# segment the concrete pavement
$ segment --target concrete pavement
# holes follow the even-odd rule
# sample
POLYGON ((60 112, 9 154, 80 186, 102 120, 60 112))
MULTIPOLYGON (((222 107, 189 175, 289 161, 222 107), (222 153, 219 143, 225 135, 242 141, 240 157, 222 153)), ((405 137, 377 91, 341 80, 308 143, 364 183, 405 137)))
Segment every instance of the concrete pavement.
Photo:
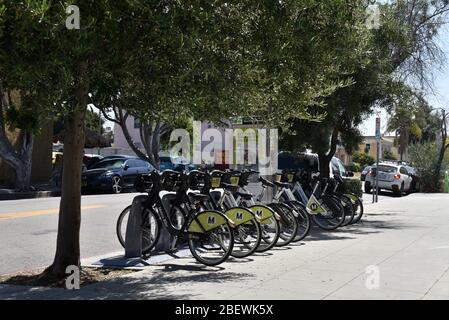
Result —
POLYGON ((383 198, 379 204, 366 204, 366 216, 362 224, 332 232, 325 232, 315 229, 304 242, 284 248, 279 248, 241 260, 232 259, 217 268, 200 266, 190 256, 147 267, 142 271, 109 281, 88 286, 72 293, 62 289, 37 289, 0 285, 0 299, 24 298, 29 299, 225 299, 413 299, 449 299, 449 199, 449 195, 438 194, 432 195, 414 194, 403 198, 383 198))

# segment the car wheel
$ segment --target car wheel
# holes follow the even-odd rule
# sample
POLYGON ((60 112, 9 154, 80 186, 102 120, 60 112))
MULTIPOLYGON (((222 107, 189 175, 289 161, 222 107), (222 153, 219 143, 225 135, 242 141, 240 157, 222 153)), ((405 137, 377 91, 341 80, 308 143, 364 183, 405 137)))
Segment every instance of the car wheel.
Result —
POLYGON ((403 184, 402 182, 401 187, 399 190, 395 191, 395 195, 398 197, 402 197, 404 193, 404 182, 403 184))
POLYGON ((123 190, 122 182, 120 177, 119 176, 115 176, 113 177, 112 178, 112 192, 115 194, 120 194, 123 190))
POLYGON ((370 183, 365 182, 364 189, 365 193, 369 193, 371 192, 371 188, 370 183))

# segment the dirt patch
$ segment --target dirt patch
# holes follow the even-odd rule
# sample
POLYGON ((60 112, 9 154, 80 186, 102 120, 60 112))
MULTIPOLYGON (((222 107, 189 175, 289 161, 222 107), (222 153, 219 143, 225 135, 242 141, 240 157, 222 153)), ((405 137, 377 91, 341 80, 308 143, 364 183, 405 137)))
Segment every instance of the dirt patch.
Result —
MULTIPOLYGON (((22 272, 0 276, 0 284, 18 285, 38 287, 66 288, 66 279, 60 279, 44 274, 45 269, 37 269, 37 270, 22 272)), ((80 287, 95 283, 112 279, 138 271, 139 270, 106 268, 101 268, 83 267, 80 272, 80 287)))

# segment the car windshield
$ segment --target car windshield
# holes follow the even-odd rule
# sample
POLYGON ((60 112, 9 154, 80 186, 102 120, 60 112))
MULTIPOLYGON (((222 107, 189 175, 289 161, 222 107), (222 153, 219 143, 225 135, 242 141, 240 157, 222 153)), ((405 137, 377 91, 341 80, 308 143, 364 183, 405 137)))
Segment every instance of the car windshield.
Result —
POLYGON ((287 153, 281 153, 278 157, 278 169, 281 170, 288 169, 295 170, 300 169, 304 169, 308 171, 318 171, 318 160, 315 156, 307 154, 298 154, 298 155, 287 153))
POLYGON ((108 168, 108 169, 119 168, 124 164, 125 160, 126 159, 110 159, 112 160, 101 161, 94 165, 93 165, 91 169, 108 168))
POLYGON ((397 172, 397 168, 393 166, 380 165, 379 168, 379 170, 380 172, 393 173, 397 172))

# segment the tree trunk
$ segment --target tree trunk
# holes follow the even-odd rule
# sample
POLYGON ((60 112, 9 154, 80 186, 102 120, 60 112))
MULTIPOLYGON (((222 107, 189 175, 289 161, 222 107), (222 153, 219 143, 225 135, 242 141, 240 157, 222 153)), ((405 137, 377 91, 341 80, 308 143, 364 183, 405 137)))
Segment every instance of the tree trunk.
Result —
POLYGON ((436 190, 434 191, 439 191, 441 186, 440 182, 442 165, 444 158, 446 150, 449 147, 446 145, 447 139, 447 117, 446 112, 444 109, 442 112, 441 133, 441 137, 442 141, 439 153, 437 164, 434 173, 434 180, 436 184, 435 188, 436 190))
POLYGON ((339 131, 340 126, 336 126, 333 131, 332 133, 329 152, 325 153, 318 153, 319 161, 320 172, 320 176, 323 178, 329 178, 330 176, 330 170, 329 166, 332 159, 336 151, 337 147, 339 131))
POLYGON ((80 75, 75 94, 76 104, 67 117, 64 128, 65 132, 64 146, 61 199, 60 203, 57 242, 55 257, 52 265, 47 270, 48 275, 58 278, 64 278, 67 267, 72 265, 80 267, 80 241, 81 209, 81 178, 83 154, 85 142, 85 121, 88 99, 88 88, 85 82, 85 78, 87 70, 87 63, 80 63, 80 75))
POLYGON ((6 128, 4 115, 4 111, 7 107, 9 103, 9 99, 7 99, 0 80, 0 156, 5 162, 8 165, 12 168, 15 174, 14 187, 16 191, 25 191, 30 189, 31 183, 32 155, 34 140, 32 133, 22 131, 19 136, 20 148, 18 151, 14 148, 6 135, 5 128, 6 128))
POLYGON ((158 121, 155 125, 152 138, 152 147, 154 163, 155 168, 158 170, 160 169, 160 159, 159 154, 160 150, 161 130, 161 123, 158 121))
POLYGON ((61 276, 65 275, 66 267, 70 265, 80 266, 80 256, 79 235, 81 220, 81 170, 85 137, 85 110, 75 110, 69 117, 66 123, 65 132, 63 164, 62 189, 62 195, 60 203, 57 243, 55 258, 52 267, 52 273, 56 276, 61 276))
POLYGON ((330 174, 329 164, 330 162, 327 155, 325 154, 318 154, 319 159, 319 163, 320 177, 325 178, 329 178, 330 174))

